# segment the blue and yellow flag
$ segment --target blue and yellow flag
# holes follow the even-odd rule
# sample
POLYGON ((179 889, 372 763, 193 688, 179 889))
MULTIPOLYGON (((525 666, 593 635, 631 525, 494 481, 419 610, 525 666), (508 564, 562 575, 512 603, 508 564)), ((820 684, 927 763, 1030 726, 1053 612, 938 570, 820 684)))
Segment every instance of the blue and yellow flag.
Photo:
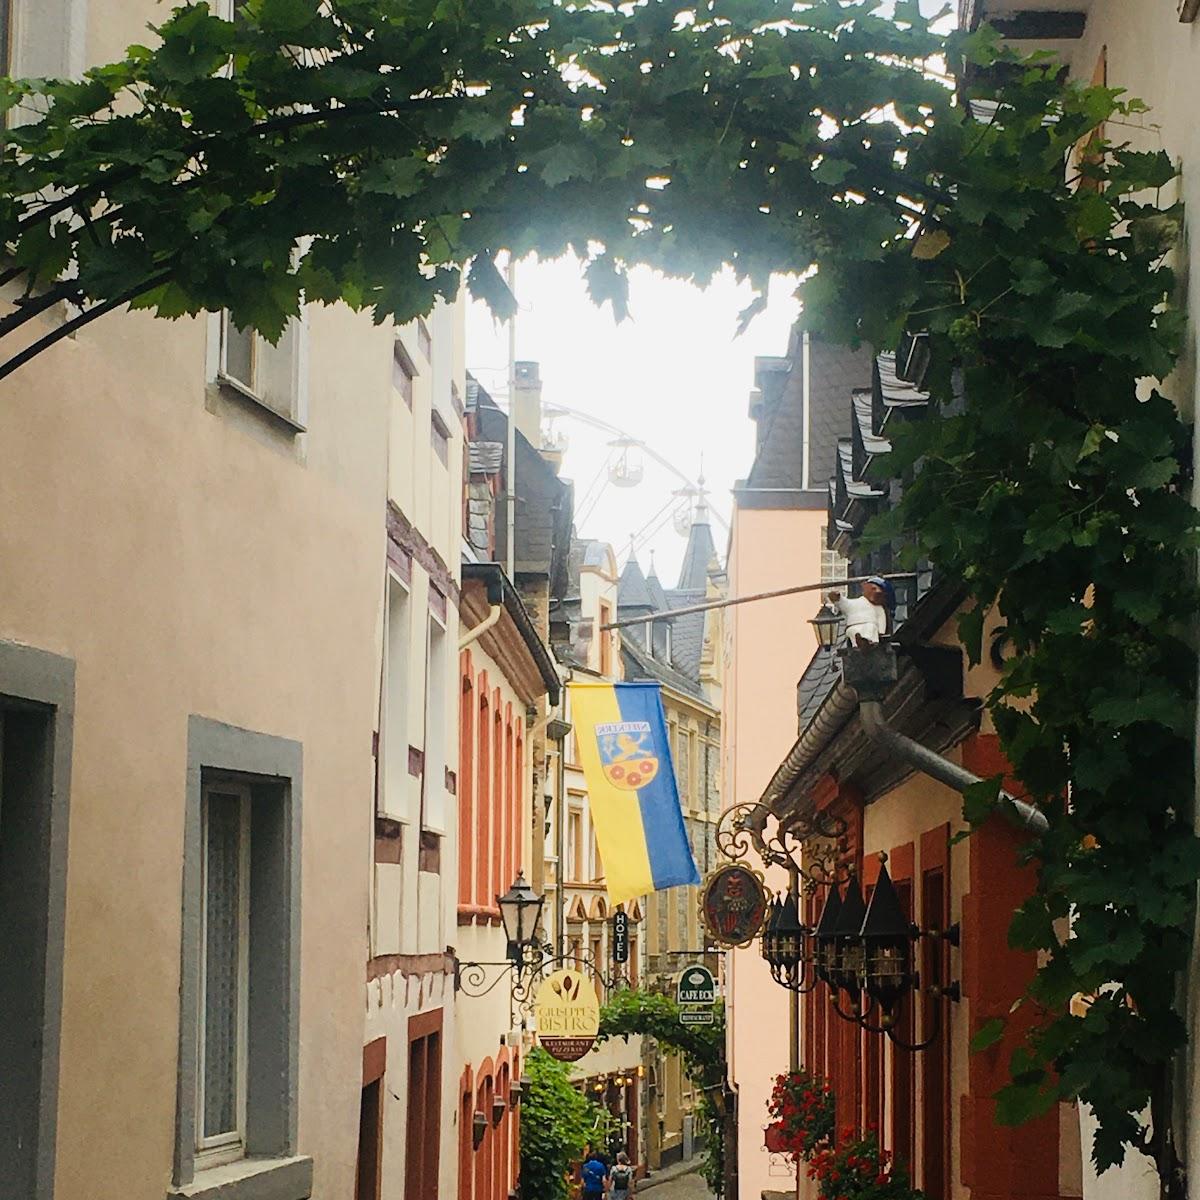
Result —
POLYGON ((656 890, 701 882, 687 838, 671 757, 659 687, 657 683, 569 684, 578 751, 588 787, 591 812, 611 903, 619 904, 656 890))

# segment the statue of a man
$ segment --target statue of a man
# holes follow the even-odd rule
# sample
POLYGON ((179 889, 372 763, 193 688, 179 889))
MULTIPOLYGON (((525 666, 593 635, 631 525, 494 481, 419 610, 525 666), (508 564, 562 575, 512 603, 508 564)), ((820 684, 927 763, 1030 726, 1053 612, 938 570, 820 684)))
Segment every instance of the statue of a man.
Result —
POLYGON ((891 619, 895 604, 895 591, 891 582, 878 576, 873 576, 862 584, 862 595, 857 598, 848 598, 835 591, 827 594, 826 600, 840 611, 846 623, 846 635, 850 644, 860 646, 870 643, 877 643, 890 632, 891 619))

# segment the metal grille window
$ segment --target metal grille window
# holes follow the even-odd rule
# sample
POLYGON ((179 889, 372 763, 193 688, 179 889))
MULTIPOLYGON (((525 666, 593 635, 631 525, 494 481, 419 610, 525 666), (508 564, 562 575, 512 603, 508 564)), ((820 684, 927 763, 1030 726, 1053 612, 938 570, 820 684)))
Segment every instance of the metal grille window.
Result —
POLYGON ((244 1151, 248 1014, 249 871, 250 795, 246 787, 224 784, 206 788, 203 815, 201 1010, 198 1031, 197 1158, 225 1161, 239 1157, 244 1151))

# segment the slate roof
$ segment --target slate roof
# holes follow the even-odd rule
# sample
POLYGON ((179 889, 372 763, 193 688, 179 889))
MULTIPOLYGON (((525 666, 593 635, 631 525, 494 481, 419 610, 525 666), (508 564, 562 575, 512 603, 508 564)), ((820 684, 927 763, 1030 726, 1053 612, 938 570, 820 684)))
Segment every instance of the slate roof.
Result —
POLYGON ((718 557, 710 526, 707 506, 703 504, 698 505, 691 526, 683 560, 678 585, 678 589, 706 589, 709 566, 718 557))
POLYGON ((656 680, 680 692, 703 700, 704 696, 701 684, 678 669, 650 656, 643 645, 639 645, 634 637, 622 637, 621 646, 627 680, 656 680))
POLYGON ((667 596, 652 562, 650 571, 646 581, 653 603, 654 611, 660 611, 669 607, 667 596))
MULTIPOLYGON (((705 627, 705 613, 699 612, 671 617, 671 662, 677 669, 698 682, 705 627)), ((669 608, 681 608, 705 602, 705 593, 704 589, 672 589, 666 593, 669 608)))
POLYGON ((492 474, 498 472, 502 467, 505 449, 503 443, 494 442, 472 441, 469 445, 469 469, 471 474, 492 474))
MULTIPOLYGON (((845 399, 854 389, 869 387, 872 376, 872 357, 869 350, 844 347, 811 340, 809 346, 809 409, 808 484, 816 496, 823 494, 825 481, 834 473, 837 440, 850 434, 850 411, 845 399)), ((765 390, 756 415, 759 425, 755 461, 745 482, 748 488, 801 488, 804 477, 804 393, 802 337, 795 336, 790 354, 791 370, 784 376, 778 399, 772 403, 765 390)), ((755 371, 759 386, 780 376, 775 370, 766 373, 755 371)))
MULTIPOLYGON (((561 596, 566 588, 567 551, 573 516, 573 489, 571 484, 560 479, 554 469, 519 430, 515 433, 516 459, 516 495, 514 573, 549 576, 552 595, 561 596)), ((501 466, 503 470, 509 418, 474 378, 468 380, 467 403, 475 412, 475 442, 502 446, 501 466)), ((498 561, 507 561, 507 521, 495 520, 495 553, 498 561)))
POLYGON ((841 660, 838 655, 827 651, 818 650, 806 668, 797 685, 798 734, 802 734, 816 715, 822 704, 841 677, 841 660))
POLYGON ((656 607, 652 593, 635 555, 631 553, 620 576, 618 591, 618 609, 635 609, 651 611, 656 607))

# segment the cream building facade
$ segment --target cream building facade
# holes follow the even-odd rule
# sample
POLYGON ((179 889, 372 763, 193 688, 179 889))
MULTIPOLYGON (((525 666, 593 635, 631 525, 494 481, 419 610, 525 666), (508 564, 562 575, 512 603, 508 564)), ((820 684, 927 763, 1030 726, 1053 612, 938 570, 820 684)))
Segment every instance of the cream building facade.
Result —
MULTIPOLYGON (((13 1200, 159 1200, 163 1197, 349 1195, 353 1187, 358 1128, 373 780, 370 738, 379 692, 376 638, 383 585, 393 334, 344 309, 310 309, 276 352, 213 320, 157 321, 145 314, 113 314, 46 352, 0 386, 0 723, 2 727, 0 936, 4 1020, 0 1042, 0 1195, 13 1200)), ((13 11, 14 71, 64 73, 116 57, 163 13, 155 2, 39 4, 16 0, 13 11)), ((32 323, 35 337, 59 317, 32 323)))
MULTIPOLYGON (((685 827, 702 878, 716 863, 715 831, 721 810, 721 725, 724 611, 718 608, 671 617, 670 610, 718 602, 727 596, 727 580, 713 540, 708 507, 702 496, 695 511, 677 587, 664 589, 653 566, 646 576, 632 552, 622 571, 619 592, 619 617, 623 620, 649 618, 621 629, 624 678, 657 682, 660 686, 685 827)), ((682 1060, 648 1039, 645 1045, 647 1160, 650 1171, 693 1158, 707 1133, 697 1111, 699 1096, 682 1068, 682 1060)), ((650 894, 646 901, 644 987, 674 996, 682 969, 701 961, 719 978, 721 958, 708 941, 699 914, 700 887, 690 886, 650 894)))

